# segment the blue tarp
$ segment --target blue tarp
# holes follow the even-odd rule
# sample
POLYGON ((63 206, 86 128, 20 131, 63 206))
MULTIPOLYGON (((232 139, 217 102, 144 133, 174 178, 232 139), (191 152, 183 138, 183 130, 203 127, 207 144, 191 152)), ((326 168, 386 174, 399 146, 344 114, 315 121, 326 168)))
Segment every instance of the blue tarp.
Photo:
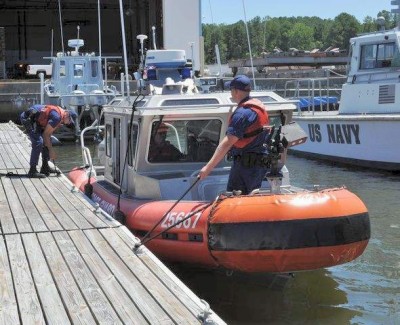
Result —
POLYGON ((298 98, 299 102, 298 104, 301 110, 307 110, 310 105, 310 109, 314 105, 317 110, 318 110, 318 106, 319 108, 322 103, 323 108, 325 108, 325 110, 328 105, 334 105, 338 104, 338 98, 333 96, 325 96, 319 97, 321 96, 317 96, 313 98, 306 97, 298 98))

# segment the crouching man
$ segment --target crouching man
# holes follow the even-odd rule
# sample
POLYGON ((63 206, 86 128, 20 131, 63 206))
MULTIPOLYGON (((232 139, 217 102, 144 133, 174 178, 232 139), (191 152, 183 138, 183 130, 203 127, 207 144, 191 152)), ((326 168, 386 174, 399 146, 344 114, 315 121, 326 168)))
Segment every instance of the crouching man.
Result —
POLYGON ((59 126, 64 125, 73 129, 75 128, 75 121, 77 114, 71 110, 65 110, 58 106, 48 105, 34 105, 20 115, 20 119, 23 125, 24 125, 32 143, 32 149, 30 159, 30 169, 28 173, 28 177, 35 178, 43 178, 50 175, 50 173, 56 173, 57 171, 51 168, 48 163, 50 159, 56 159, 56 154, 52 145, 51 138, 52 134, 59 126), (42 165, 39 173, 37 167, 40 154, 42 154, 42 165))

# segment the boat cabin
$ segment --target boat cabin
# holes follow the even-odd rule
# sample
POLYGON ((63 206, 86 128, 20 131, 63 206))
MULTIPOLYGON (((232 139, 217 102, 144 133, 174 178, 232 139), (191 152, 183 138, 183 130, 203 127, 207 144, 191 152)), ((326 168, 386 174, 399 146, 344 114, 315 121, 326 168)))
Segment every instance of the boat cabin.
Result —
MULTIPOLYGON (((79 48, 85 45, 83 39, 74 39, 68 41, 68 45, 75 49, 66 53, 58 53, 57 56, 52 58, 52 78, 46 84, 47 91, 49 95, 59 98, 60 102, 55 104, 60 104, 63 106, 68 106, 70 97, 66 96, 76 93, 88 94, 98 90, 103 91, 104 83, 103 78, 101 57, 95 55, 95 53, 80 53, 79 48)), ((80 105, 90 104, 85 102, 85 97, 80 97, 80 99, 74 98, 74 105, 80 105)), ((105 104, 106 98, 98 97, 97 99, 99 105, 105 104)))
MULTIPOLYGON (((200 170, 210 159, 219 143, 225 135, 229 119, 236 105, 232 100, 229 92, 187 95, 153 95, 145 97, 135 102, 126 98, 116 99, 104 106, 104 121, 105 125, 104 144, 102 155, 105 168, 104 173, 105 180, 121 190, 123 194, 145 199, 177 199, 195 180, 200 170)), ((228 159, 224 159, 207 178, 202 181, 184 198, 194 200, 213 200, 220 192, 225 192, 231 163, 228 159)), ((282 98, 273 92, 256 92, 252 95, 267 104, 271 124, 277 127, 290 123, 295 104, 286 104, 282 98)), ((288 173, 285 166, 286 152, 281 155, 280 163, 283 174, 283 186, 289 184, 288 173)), ((267 190, 269 186, 267 181, 263 185, 267 190)))
POLYGON ((399 112, 399 102, 397 99, 400 95, 399 81, 400 59, 399 41, 400 33, 399 28, 389 30, 383 30, 355 37, 350 40, 350 50, 351 56, 348 71, 347 81, 343 86, 339 114, 365 114, 369 113, 378 114, 399 112))
MULTIPOLYGON (((117 94, 116 87, 108 87, 103 79, 102 64, 102 57, 94 55, 96 53, 82 53, 78 50, 85 45, 83 39, 72 39, 68 41, 68 46, 74 49, 65 53, 57 53, 56 57, 51 57, 52 63, 52 76, 42 84, 41 90, 44 100, 44 104, 48 104, 57 105, 75 111, 78 115, 76 135, 79 135, 81 129, 93 123, 100 115, 101 107, 117 94)), ((63 129, 56 134, 62 138, 67 138, 74 135, 69 130, 63 129)))

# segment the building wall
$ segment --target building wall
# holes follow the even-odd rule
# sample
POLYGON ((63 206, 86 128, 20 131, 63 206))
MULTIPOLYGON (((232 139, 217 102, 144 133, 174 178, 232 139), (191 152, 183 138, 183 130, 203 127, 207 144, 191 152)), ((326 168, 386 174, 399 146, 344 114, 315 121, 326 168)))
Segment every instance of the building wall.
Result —
MULTIPOLYGON (((63 33, 61 38, 60 19, 58 1, 48 1, 44 0, 34 1, 4 0, 0 2, 0 27, 4 27, 5 33, 5 61, 8 69, 12 69, 16 63, 30 63, 37 64, 50 62, 43 58, 62 51, 62 38, 64 42, 64 50, 68 51, 67 43, 68 39, 77 38, 77 26, 80 25, 79 36, 85 41, 85 45, 81 50, 85 52, 99 52, 98 12, 98 0, 79 1, 73 0, 61 0, 61 15, 63 33)), ((151 27, 155 25, 157 32, 157 44, 163 44, 162 21, 162 0, 123 0, 126 39, 128 56, 130 63, 134 64, 138 62, 138 53, 139 45, 135 35, 142 34, 151 35, 151 27)), ((120 15, 119 2, 115 0, 100 0, 101 35, 102 55, 109 56, 122 56, 122 45, 120 15)))
POLYGON ((188 59, 192 59, 194 64, 194 70, 201 70, 202 62, 201 54, 203 46, 203 41, 201 29, 201 7, 200 0, 163 0, 163 20, 164 46, 168 49, 184 49, 188 59))

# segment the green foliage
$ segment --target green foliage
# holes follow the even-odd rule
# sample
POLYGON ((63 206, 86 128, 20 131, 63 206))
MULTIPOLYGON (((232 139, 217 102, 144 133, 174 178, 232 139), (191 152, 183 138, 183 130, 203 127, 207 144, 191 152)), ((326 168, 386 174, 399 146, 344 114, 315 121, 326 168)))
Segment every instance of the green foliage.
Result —
MULTIPOLYGON (((347 50, 349 46, 349 39, 357 34, 379 30, 377 19, 367 16, 361 24, 354 16, 344 13, 342 13, 333 19, 322 19, 318 17, 271 17, 267 16, 263 18, 257 16, 248 22, 248 27, 253 57, 261 56, 262 53, 271 52, 277 49, 287 51, 291 48, 296 48, 299 50, 312 50, 316 48, 323 50, 329 47, 336 47, 347 50)), ((225 63, 230 60, 244 58, 249 56, 249 52, 247 40, 246 27, 243 21, 239 21, 233 24, 203 24, 203 30, 205 53, 205 61, 208 65, 216 62, 215 45, 218 44, 222 63, 225 63)), ((385 28, 387 29, 396 27, 396 22, 395 15, 387 11, 383 10, 377 16, 381 16, 385 18, 385 28)))

